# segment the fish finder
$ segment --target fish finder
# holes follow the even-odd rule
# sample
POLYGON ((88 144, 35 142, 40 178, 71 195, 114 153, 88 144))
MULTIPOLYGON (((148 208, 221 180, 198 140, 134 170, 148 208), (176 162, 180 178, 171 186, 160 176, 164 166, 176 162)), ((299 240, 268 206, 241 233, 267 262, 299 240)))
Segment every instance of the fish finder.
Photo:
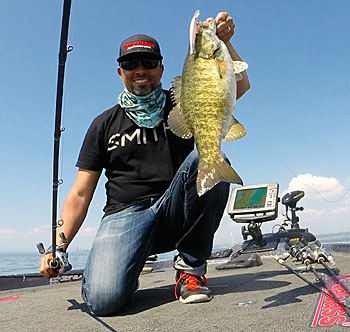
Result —
POLYGON ((278 204, 279 200, 278 195, 279 186, 278 183, 269 183, 265 184, 251 185, 233 188, 231 194, 228 207, 228 213, 233 220, 238 223, 262 222, 276 219, 278 214, 278 204))
POLYGON ((233 221, 237 223, 248 223, 248 226, 242 226, 242 235, 246 243, 244 243, 244 251, 247 252, 252 251, 252 252, 269 250, 273 250, 277 247, 279 240, 276 236, 272 235, 269 237, 262 235, 261 228, 261 223, 264 222, 276 219, 278 215, 278 204, 279 200, 278 195, 279 186, 278 183, 267 183, 265 184, 251 185, 233 188, 231 194, 228 207, 228 213, 233 221), (248 240, 248 236, 252 236, 252 240, 248 240))

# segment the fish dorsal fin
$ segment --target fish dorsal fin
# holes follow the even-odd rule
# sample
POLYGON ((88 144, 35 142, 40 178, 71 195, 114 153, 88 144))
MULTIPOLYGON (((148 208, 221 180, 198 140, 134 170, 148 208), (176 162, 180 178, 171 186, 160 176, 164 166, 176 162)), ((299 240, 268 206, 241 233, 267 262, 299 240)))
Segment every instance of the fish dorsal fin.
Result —
POLYGON ((242 61, 233 61, 233 67, 235 74, 236 74, 240 73, 244 71, 248 68, 248 64, 242 61))
POLYGON ((171 85, 171 96, 175 103, 179 105, 181 101, 181 94, 182 80, 182 76, 176 76, 171 85))
POLYGON ((225 137, 224 136, 224 140, 228 142, 240 139, 246 135, 246 131, 242 124, 236 119, 232 116, 232 124, 225 137))
POLYGON ((190 24, 190 53, 191 55, 195 53, 195 45, 197 30, 197 19, 200 14, 200 10, 196 10, 190 24))
POLYGON ((172 97, 177 105, 170 111, 168 118, 168 124, 172 132, 176 135, 182 138, 187 139, 191 138, 193 136, 184 119, 182 110, 181 105, 181 95, 182 77, 178 75, 174 80, 172 84, 172 97))

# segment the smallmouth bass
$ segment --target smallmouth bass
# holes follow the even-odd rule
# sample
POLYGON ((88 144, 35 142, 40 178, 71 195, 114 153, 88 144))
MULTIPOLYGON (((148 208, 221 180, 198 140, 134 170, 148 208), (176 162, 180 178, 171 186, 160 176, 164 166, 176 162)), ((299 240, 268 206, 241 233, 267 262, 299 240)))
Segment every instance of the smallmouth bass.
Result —
POLYGON ((216 36, 216 25, 215 20, 203 22, 198 22, 199 11, 197 11, 192 19, 190 27, 190 46, 183 69, 182 75, 175 78, 172 87, 173 95, 176 105, 169 114, 168 123, 172 131, 178 136, 184 138, 194 137, 199 155, 199 160, 197 182, 197 194, 201 196, 221 181, 243 184, 242 180, 236 172, 223 158, 221 150, 221 140, 230 141, 236 140, 246 135, 244 127, 233 117, 232 113, 236 103, 237 80, 241 79, 240 73, 247 69, 248 65, 241 61, 233 61, 225 44, 216 36))

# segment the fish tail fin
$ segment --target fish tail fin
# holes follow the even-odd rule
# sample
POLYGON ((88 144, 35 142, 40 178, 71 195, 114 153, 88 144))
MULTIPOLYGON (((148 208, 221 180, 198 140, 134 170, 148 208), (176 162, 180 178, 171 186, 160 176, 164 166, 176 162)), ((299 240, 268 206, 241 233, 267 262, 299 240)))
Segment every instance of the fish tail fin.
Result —
POLYGON ((197 181, 196 186, 197 184, 197 190, 198 196, 202 196, 204 194, 212 188, 218 183, 222 181, 225 182, 234 183, 238 184, 243 185, 243 181, 233 168, 223 159, 221 161, 214 165, 209 166, 204 164, 200 161, 199 161, 197 181))

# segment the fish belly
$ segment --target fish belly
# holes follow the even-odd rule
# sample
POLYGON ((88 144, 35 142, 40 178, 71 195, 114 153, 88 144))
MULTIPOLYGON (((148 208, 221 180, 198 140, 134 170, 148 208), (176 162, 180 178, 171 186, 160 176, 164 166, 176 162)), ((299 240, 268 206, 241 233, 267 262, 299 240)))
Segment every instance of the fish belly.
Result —
POLYGON ((221 158, 221 142, 224 134, 222 131, 224 127, 223 124, 230 118, 232 109, 227 107, 231 102, 229 101, 228 84, 226 78, 220 78, 216 65, 214 60, 210 60, 199 58, 194 59, 191 55, 184 66, 182 89, 182 101, 183 113, 185 120, 192 132, 194 136, 199 154, 202 162, 208 165, 217 163, 221 158))
POLYGON ((232 116, 234 103, 232 91, 236 87, 231 85, 236 81, 231 79, 230 75, 234 76, 234 72, 230 73, 228 67, 227 72, 219 73, 215 60, 211 59, 205 59, 188 54, 184 67, 182 78, 181 101, 184 119, 193 134, 199 154, 199 160, 197 184, 197 193, 201 195, 212 188, 216 183, 221 181, 241 183, 241 179, 222 157, 221 148, 221 142, 226 133, 227 128, 226 124, 232 116))

